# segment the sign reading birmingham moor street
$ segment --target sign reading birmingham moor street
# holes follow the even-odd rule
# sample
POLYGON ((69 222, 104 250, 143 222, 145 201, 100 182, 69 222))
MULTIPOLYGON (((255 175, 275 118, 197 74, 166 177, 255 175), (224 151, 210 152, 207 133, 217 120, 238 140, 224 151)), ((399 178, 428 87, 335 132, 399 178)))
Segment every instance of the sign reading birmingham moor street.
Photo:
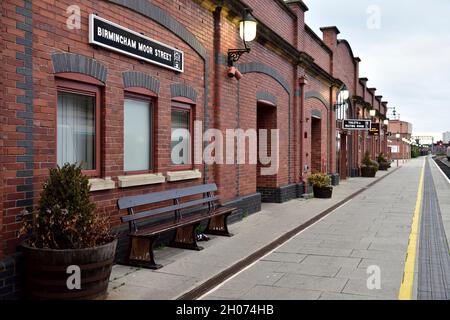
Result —
POLYGON ((342 129, 347 130, 359 130, 366 131, 370 130, 371 126, 371 121, 369 120, 353 120, 349 119, 351 120, 344 120, 342 129))
POLYGON ((113 51, 155 64, 166 68, 180 72, 184 72, 184 53, 181 51, 151 39, 140 34, 92 14, 90 16, 89 43, 103 47, 113 51))

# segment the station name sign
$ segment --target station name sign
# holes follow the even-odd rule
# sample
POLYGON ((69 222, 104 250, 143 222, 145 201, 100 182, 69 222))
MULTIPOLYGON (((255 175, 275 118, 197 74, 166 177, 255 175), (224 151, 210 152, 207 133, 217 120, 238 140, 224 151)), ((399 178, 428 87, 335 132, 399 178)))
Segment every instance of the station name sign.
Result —
POLYGON ((351 120, 344 120, 343 123, 343 128, 341 129, 348 130, 357 130, 366 131, 370 130, 372 122, 370 121, 372 120, 353 120, 349 119, 351 120))
POLYGON ((144 36, 137 32, 130 30, 93 14, 90 15, 89 43, 95 45, 129 56, 161 66, 179 72, 184 72, 184 52, 144 36))

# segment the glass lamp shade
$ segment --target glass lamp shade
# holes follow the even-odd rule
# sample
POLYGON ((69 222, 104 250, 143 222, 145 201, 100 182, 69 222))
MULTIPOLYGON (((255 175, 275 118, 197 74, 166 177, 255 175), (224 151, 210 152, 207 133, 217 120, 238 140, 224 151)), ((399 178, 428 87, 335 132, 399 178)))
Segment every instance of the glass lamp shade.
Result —
POLYGON ((257 23, 255 19, 249 14, 248 13, 244 20, 243 19, 240 23, 240 36, 243 41, 248 42, 255 40, 257 33, 257 23))
POLYGON ((370 113, 369 113, 371 117, 375 117, 376 115, 376 110, 370 110, 370 113))
POLYGON ((399 134, 400 133, 396 134, 396 138, 398 139, 402 136, 399 134))
POLYGON ((384 120, 384 125, 387 125, 385 126, 389 125, 389 120, 384 120))
POLYGON ((345 101, 349 99, 349 94, 350 94, 348 90, 344 89, 345 90, 340 91, 338 99, 340 101, 345 101))

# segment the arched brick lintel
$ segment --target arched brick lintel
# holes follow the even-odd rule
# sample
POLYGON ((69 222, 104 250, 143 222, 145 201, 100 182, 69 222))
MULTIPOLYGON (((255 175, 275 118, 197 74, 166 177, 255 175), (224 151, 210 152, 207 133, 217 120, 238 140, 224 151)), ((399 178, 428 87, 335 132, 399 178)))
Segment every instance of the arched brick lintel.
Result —
POLYGON ((318 92, 316 91, 310 91, 305 93, 305 100, 312 99, 316 99, 320 101, 327 109, 329 112, 330 108, 330 105, 325 97, 318 92))
POLYGON ((62 73, 78 73, 90 76, 104 83, 106 82, 107 76, 107 70, 106 66, 93 59, 79 54, 67 53, 52 53, 52 59, 54 72, 55 74, 62 73))
POLYGON ((259 101, 267 101, 271 103, 275 106, 277 105, 277 97, 276 97, 268 92, 266 91, 258 91, 256 94, 256 99, 259 101))
POLYGON ((135 87, 148 89, 158 95, 160 91, 160 81, 153 77, 145 73, 132 71, 128 71, 123 73, 124 88, 130 88, 135 87))
POLYGON ((252 63, 240 64, 238 68, 242 74, 253 73, 260 73, 265 74, 271 77, 279 83, 286 91, 289 95, 290 96, 292 96, 292 91, 289 85, 289 83, 278 71, 267 65, 260 63, 254 62, 250 62, 252 63))
POLYGON ((177 84, 173 84, 170 86, 171 92, 171 97, 173 98, 178 97, 182 97, 187 98, 192 101, 195 102, 197 101, 197 97, 198 95, 195 89, 185 84, 181 83, 175 83, 177 84))

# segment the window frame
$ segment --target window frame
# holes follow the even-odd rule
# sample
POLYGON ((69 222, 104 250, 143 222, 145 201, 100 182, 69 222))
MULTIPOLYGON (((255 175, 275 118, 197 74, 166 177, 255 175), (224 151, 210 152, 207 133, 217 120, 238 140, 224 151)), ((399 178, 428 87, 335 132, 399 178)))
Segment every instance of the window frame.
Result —
POLYGON ((59 92, 69 93, 87 96, 95 97, 95 132, 96 136, 95 141, 95 170, 82 170, 83 174, 89 177, 101 177, 101 116, 102 96, 102 89, 97 85, 87 83, 83 83, 72 80, 56 78, 56 92, 57 90, 56 99, 55 122, 56 126, 55 143, 55 163, 58 164, 58 96, 59 92))
MULTIPOLYGON (((190 160, 191 164, 183 165, 178 165, 173 163, 171 158, 172 148, 170 148, 170 165, 175 171, 192 170, 194 169, 194 113, 195 105, 184 101, 178 100, 171 100, 171 114, 170 121, 170 127, 172 131, 172 111, 175 110, 189 111, 189 119, 190 127, 189 129, 191 140, 190 160)), ((171 135, 170 138, 171 140, 171 135)))
MULTIPOLYGON (((128 99, 144 102, 148 102, 150 109, 150 149, 149 147, 150 153, 149 157, 150 163, 148 170, 134 170, 125 171, 125 136, 123 142, 123 171, 125 176, 131 175, 150 174, 155 172, 156 148, 155 149, 156 143, 155 116, 156 102, 155 95, 151 94, 145 90, 139 90, 127 88, 124 93, 124 99, 123 110, 124 114, 123 119, 125 118, 125 100, 128 99)), ((123 134, 125 134, 125 121, 124 123, 123 130, 123 134)))

